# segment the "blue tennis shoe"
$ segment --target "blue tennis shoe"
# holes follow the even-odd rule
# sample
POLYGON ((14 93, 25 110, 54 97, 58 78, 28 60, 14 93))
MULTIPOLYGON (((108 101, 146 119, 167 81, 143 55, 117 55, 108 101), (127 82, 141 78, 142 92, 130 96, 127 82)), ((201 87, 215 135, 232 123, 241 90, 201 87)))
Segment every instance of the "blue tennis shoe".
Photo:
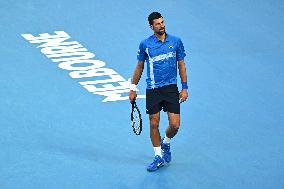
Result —
POLYGON ((163 155, 163 158, 166 163, 169 163, 171 160, 170 144, 171 143, 164 143, 162 142, 163 140, 161 142, 161 147, 163 155))
POLYGON ((159 168, 163 166, 164 165, 164 161, 161 156, 156 155, 153 162, 152 163, 148 165, 147 170, 148 171, 150 172, 155 171, 159 168))

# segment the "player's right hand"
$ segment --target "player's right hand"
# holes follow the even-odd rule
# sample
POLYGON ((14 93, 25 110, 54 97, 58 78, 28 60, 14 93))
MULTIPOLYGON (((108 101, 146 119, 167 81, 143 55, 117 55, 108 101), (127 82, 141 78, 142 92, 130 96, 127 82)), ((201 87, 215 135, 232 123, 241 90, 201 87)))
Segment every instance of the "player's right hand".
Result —
POLYGON ((136 92, 137 91, 130 90, 129 94, 129 98, 130 102, 131 103, 136 100, 137 95, 136 92))

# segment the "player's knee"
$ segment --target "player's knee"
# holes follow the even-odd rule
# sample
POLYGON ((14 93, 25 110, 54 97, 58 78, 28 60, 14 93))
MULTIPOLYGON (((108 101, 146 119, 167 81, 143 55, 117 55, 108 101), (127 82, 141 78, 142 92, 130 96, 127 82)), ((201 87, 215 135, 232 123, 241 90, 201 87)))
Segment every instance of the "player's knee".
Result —
POLYGON ((155 121, 152 121, 150 124, 151 129, 158 129, 159 125, 159 123, 155 121))

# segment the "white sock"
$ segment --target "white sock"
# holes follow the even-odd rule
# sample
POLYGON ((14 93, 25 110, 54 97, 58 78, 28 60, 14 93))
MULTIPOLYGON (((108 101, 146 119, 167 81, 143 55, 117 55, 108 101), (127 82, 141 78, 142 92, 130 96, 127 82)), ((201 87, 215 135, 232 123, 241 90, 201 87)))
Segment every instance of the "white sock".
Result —
POLYGON ((168 138, 165 134, 164 140, 163 138, 163 143, 170 143, 171 138, 168 138))
POLYGON ((154 148, 155 156, 157 155, 161 157, 162 157, 161 150, 161 146, 157 147, 152 147, 154 148))

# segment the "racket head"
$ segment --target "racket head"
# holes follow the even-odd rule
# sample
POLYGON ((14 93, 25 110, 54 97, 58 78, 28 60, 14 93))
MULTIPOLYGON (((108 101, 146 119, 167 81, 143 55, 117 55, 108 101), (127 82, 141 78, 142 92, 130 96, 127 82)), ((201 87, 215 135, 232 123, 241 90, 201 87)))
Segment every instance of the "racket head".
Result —
POLYGON ((140 135, 142 131, 142 118, 141 113, 135 101, 133 101, 132 104, 131 119, 133 131, 136 135, 140 135))

